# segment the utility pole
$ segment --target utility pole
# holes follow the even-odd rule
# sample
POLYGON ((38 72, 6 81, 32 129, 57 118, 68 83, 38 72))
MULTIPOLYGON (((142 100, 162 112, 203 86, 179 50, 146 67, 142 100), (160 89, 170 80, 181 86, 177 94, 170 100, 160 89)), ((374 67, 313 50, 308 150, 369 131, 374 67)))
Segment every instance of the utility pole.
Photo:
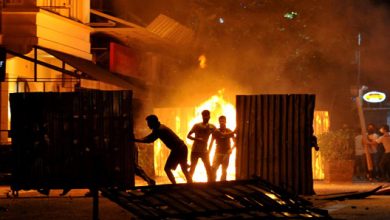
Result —
POLYGON ((365 118, 363 108, 363 102, 362 98, 363 94, 363 90, 367 89, 367 87, 365 86, 361 86, 361 53, 360 48, 362 41, 362 37, 360 32, 358 35, 357 43, 358 45, 356 56, 357 60, 357 81, 356 83, 358 91, 358 97, 356 97, 356 103, 361 129, 362 139, 364 146, 366 161, 367 165, 367 169, 369 173, 369 178, 372 178, 373 164, 371 156, 368 149, 368 139, 367 135, 365 118))
POLYGON ((360 90, 361 82, 361 53, 360 48, 362 41, 362 37, 360 32, 357 37, 357 43, 358 45, 356 53, 357 65, 357 80, 356 84, 358 89, 360 90))

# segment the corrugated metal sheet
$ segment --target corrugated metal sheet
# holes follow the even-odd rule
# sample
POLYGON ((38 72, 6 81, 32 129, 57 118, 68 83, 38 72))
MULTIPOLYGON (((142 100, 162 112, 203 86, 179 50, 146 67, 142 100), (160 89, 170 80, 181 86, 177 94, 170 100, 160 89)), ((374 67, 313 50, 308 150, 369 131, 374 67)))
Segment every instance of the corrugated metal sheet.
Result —
POLYGON ((257 178, 257 179, 224 182, 202 183, 167 185, 160 185, 153 187, 138 187, 126 192, 107 189, 102 189, 103 195, 115 202, 127 210, 133 215, 135 219, 272 219, 279 218, 290 219, 317 218, 330 218, 326 210, 322 210, 314 208, 311 203, 298 197, 292 195, 279 188, 272 185, 267 182, 257 178))
POLYGON ((175 43, 180 44, 187 44, 191 42, 193 40, 194 36, 194 32, 190 29, 189 28, 182 25, 173 19, 166 16, 162 14, 159 14, 146 28, 146 29, 162 38, 175 43))
POLYGON ((18 93, 10 94, 11 116, 11 126, 12 148, 14 152, 11 189, 15 190, 24 189, 57 188, 86 188, 92 185, 127 187, 134 186, 134 144, 128 141, 133 131, 133 123, 131 106, 132 96, 132 91, 82 91, 71 93, 18 93))
POLYGON ((268 181, 280 187, 299 194, 314 194, 313 188, 313 184, 311 156, 311 148, 310 144, 313 133, 313 117, 315 102, 315 95, 239 95, 236 100, 237 112, 237 127, 239 131, 237 139, 237 179, 247 179, 254 175, 259 176, 268 181))

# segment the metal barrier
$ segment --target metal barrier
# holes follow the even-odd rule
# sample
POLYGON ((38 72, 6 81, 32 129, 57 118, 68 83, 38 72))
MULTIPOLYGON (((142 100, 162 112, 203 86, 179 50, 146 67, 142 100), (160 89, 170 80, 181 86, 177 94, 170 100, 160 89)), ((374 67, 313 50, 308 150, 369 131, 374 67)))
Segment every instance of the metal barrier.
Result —
POLYGON ((161 185, 146 187, 140 187, 132 188, 129 192, 105 188, 101 189, 103 195, 119 205, 131 213, 135 219, 274 219, 278 218, 289 219, 319 218, 330 219, 327 211, 315 208, 311 203, 297 196, 291 194, 259 178, 249 180, 231 181, 207 183, 179 184, 175 185, 161 185))

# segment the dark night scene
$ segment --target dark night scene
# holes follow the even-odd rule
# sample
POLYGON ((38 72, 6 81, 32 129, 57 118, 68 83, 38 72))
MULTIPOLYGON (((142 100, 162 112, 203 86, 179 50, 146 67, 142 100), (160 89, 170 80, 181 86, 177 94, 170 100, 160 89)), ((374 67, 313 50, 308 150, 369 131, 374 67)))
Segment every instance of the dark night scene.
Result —
POLYGON ((205 219, 390 219, 390 100, 390 1, 383 0, 85 0, 0 0, 0 220, 36 220, 205 219))

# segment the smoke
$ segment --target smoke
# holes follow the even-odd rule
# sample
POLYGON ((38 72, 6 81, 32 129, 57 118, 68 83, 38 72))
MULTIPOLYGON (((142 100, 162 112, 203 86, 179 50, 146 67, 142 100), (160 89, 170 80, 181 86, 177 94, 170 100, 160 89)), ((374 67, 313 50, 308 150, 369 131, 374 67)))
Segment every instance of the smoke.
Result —
POLYGON ((160 101, 174 105, 193 105, 201 102, 224 88, 226 95, 232 99, 239 94, 272 94, 311 93, 317 96, 317 109, 329 110, 334 117, 351 121, 352 101, 351 88, 357 88, 358 83, 366 85, 371 89, 390 89, 389 66, 390 54, 389 3, 384 0, 227 0, 193 0, 189 1, 175 0, 159 1, 155 0, 141 1, 132 1, 132 5, 125 0, 115 0, 123 3, 118 6, 129 19, 137 17, 146 23, 162 13, 195 30, 196 36, 192 51, 193 57, 177 65, 181 69, 165 74, 170 80, 171 92, 160 97, 160 101), (202 53, 207 57, 207 66, 204 70, 198 67, 197 60, 202 53), (362 43, 358 46, 358 35, 361 36, 362 43), (356 57, 360 53, 360 60, 356 57))
POLYGON ((205 3, 199 1, 186 18, 182 19, 197 32, 196 48, 200 48, 198 55, 205 54, 208 60, 208 66, 205 70, 194 67, 181 72, 176 78, 181 80, 178 88, 179 100, 185 100, 181 97, 206 96, 214 91, 223 88, 232 95, 242 94, 309 93, 317 95, 317 109, 331 110, 342 119, 353 121, 350 117, 353 106, 351 88, 356 88, 358 81, 372 89, 389 87, 390 81, 385 77, 389 70, 390 47, 389 10, 388 4, 365 0, 351 0, 341 1, 333 0, 323 1, 317 0, 249 1, 218 1, 214 3, 205 3), (358 35, 361 36, 362 43, 358 46, 358 35), (356 57, 360 52, 360 60, 356 57))

